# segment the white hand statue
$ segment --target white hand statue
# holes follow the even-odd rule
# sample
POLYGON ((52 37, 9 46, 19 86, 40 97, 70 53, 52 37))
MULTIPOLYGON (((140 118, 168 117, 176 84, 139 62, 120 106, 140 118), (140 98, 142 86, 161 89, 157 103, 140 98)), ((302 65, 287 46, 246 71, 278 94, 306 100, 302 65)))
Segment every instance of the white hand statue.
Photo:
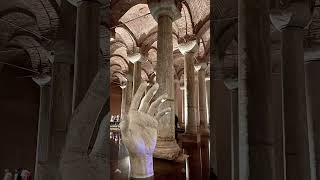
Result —
POLYGON ((109 177, 107 173, 107 142, 109 141, 109 137, 107 123, 110 119, 109 114, 105 117, 101 123, 95 143, 90 153, 88 153, 88 149, 92 134, 94 130, 97 118, 104 104, 108 101, 107 76, 108 73, 106 67, 99 71, 85 96, 74 112, 69 127, 65 147, 60 164, 60 169, 62 180, 107 180, 109 177))
POLYGON ((153 153, 156 147, 157 133, 158 121, 162 116, 171 111, 171 108, 159 109, 160 104, 167 98, 167 95, 163 95, 158 97, 155 101, 150 104, 151 100, 156 93, 159 87, 157 83, 152 86, 144 96, 144 93, 147 87, 147 83, 143 82, 138 89, 132 100, 128 114, 120 124, 120 126, 123 144, 127 147, 129 153, 131 170, 130 171, 130 176, 133 178, 145 178, 154 176, 153 167, 153 153))

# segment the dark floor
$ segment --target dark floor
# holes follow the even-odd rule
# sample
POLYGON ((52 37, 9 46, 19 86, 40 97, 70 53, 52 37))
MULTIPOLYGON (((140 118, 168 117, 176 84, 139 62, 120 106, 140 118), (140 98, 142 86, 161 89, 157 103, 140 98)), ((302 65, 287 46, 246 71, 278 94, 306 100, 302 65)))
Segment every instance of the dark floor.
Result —
MULTIPOLYGON (((185 162, 181 163, 176 163, 169 161, 158 159, 154 159, 154 166, 155 180, 182 180, 186 179, 195 180, 208 180, 210 172, 209 171, 209 139, 202 136, 201 144, 197 145, 196 144, 182 145, 180 144, 185 154, 189 154, 189 158, 185 162)), ((125 147, 121 142, 119 145, 119 140, 120 132, 113 132, 111 136, 110 136, 112 144, 111 155, 111 180, 125 180, 129 179, 129 160, 128 153, 125 147)))

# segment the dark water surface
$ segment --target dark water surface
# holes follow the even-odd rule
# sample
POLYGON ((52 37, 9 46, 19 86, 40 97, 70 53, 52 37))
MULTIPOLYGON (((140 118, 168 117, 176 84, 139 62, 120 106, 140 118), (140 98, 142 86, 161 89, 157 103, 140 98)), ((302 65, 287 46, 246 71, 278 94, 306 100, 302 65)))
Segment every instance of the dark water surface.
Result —
MULTIPOLYGON (((208 180, 210 175, 209 166, 209 140, 206 136, 201 138, 201 143, 197 144, 183 144, 179 143, 180 147, 182 147, 184 153, 189 155, 189 158, 185 162, 179 163, 174 162, 165 160, 158 159, 154 159, 154 168, 155 180, 183 180, 187 179, 194 180, 208 180)), ((129 179, 129 158, 128 153, 125 147, 120 140, 119 143, 120 133, 118 132, 112 132, 114 133, 110 136, 111 140, 111 180, 125 180, 129 179)))

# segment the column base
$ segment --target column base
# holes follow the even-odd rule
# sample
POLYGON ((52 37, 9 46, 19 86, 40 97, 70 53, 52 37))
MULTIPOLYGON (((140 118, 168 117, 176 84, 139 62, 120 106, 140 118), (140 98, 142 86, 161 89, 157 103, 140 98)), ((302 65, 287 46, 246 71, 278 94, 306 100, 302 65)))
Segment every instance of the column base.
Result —
POLYGON ((175 139, 174 140, 168 141, 158 140, 157 143, 156 148, 153 155, 154 158, 169 160, 173 160, 177 159, 181 151, 181 149, 177 143, 175 139))
POLYGON ((199 133, 195 134, 189 134, 183 133, 185 134, 179 134, 179 140, 181 140, 183 144, 184 143, 200 143, 201 137, 200 139, 200 135, 199 133))

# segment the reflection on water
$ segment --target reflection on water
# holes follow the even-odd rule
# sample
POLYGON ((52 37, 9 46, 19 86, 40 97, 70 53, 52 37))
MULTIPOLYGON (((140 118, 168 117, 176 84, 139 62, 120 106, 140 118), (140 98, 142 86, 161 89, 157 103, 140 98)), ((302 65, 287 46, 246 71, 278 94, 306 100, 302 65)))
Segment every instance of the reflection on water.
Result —
MULTIPOLYGON (((178 144, 183 148, 184 153, 189 155, 189 158, 185 162, 179 163, 158 159, 154 159, 154 170, 155 180, 182 180, 187 179, 194 180, 205 180, 209 179, 209 142, 208 138, 202 137, 201 144, 178 144)), ((110 133, 111 145, 111 180, 125 180, 129 179, 130 170, 130 166, 128 152, 125 147, 122 143, 119 131, 114 131, 110 133)))

